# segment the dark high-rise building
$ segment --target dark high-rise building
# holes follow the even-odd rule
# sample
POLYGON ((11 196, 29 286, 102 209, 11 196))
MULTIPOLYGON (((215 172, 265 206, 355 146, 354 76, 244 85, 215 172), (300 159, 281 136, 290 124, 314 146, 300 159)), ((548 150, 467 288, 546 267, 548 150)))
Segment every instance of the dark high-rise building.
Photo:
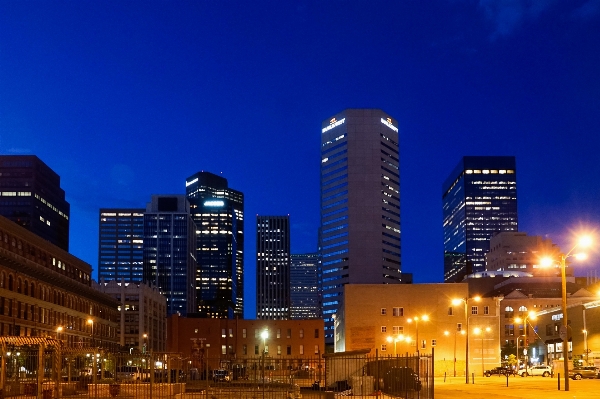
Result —
POLYGON ((0 214, 66 251, 69 251, 69 225, 70 205, 65 199, 65 192, 60 186, 60 177, 35 155, 0 155, 0 214))
POLYGON ((154 195, 148 204, 144 216, 143 259, 143 281, 157 287, 162 295, 167 298, 167 313, 171 315, 179 313, 184 316, 195 310, 195 273, 197 265, 195 259, 195 243, 196 227, 190 215, 189 204, 184 195, 154 195))
POLYGON ((291 254, 290 278, 291 319, 308 319, 320 317, 320 305, 318 289, 318 254, 314 253, 307 254, 291 254))
POLYGON ((201 317, 226 318, 243 317, 243 300, 244 204, 243 194, 228 187, 226 178, 207 172, 199 172, 186 179, 186 196, 190 203, 192 217, 196 224, 196 255, 198 267, 195 277, 196 283, 197 312, 201 317))
POLYGON ((325 337, 328 344, 333 342, 333 316, 337 311, 345 284, 381 284, 405 282, 401 272, 401 242, 399 144, 398 122, 379 109, 347 109, 323 121, 321 132, 321 170, 320 175, 321 197, 321 220, 319 236, 319 247, 321 259, 320 282, 322 293, 322 315, 325 321, 325 337))
POLYGON ((256 251, 256 268, 257 272, 256 283, 257 287, 256 314, 257 319, 268 319, 273 320, 290 318, 290 229, 289 216, 257 216, 256 251))
POLYGON ((444 281, 449 282, 461 281, 466 275, 485 270, 485 256, 490 248, 490 239, 493 234, 505 231, 518 231, 516 171, 516 162, 514 156, 464 156, 444 183, 442 199, 443 203, 444 259, 444 281))
POLYGON ((99 259, 98 263, 99 273, 99 279, 106 281, 115 280, 129 282, 141 282, 143 278, 143 248, 144 226, 144 215, 145 209, 107 209, 100 209, 99 234, 99 259))

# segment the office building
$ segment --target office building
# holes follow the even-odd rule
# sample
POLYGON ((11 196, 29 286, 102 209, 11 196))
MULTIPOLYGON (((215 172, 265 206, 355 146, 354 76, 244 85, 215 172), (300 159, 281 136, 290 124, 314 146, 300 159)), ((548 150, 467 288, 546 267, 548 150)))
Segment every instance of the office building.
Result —
POLYGON ((66 251, 69 251, 69 225, 70 205, 65 199, 65 192, 60 186, 60 177, 35 155, 0 155, 0 215, 9 219, 44 239, 66 251))
POLYGON ((109 350, 115 350, 119 348, 117 336, 118 318, 117 303, 113 298, 94 289, 91 280, 92 266, 46 240, 5 218, 0 216, 0 336, 39 337, 60 338, 67 348, 99 347, 109 350))
POLYGON ((318 253, 310 253, 308 254, 292 254, 290 266, 290 304, 291 310, 290 314, 292 319, 310 319, 320 317, 320 305, 318 289, 318 253))
POLYGON ((197 267, 195 257, 195 241, 196 227, 191 217, 189 204, 184 195, 153 195, 150 203, 148 203, 144 217, 143 258, 143 282, 158 287, 160 293, 167 298, 167 314, 172 315, 178 313, 184 315, 195 310, 195 272, 197 267))
POLYGON ((166 298, 159 291, 157 287, 151 287, 147 285, 115 280, 105 281, 101 279, 100 283, 92 283, 95 289, 108 295, 115 299, 118 303, 119 316, 118 320, 117 335, 121 348, 127 351, 134 349, 142 353, 166 351, 166 324, 167 310, 166 298))
POLYGON ((290 223, 289 216, 257 216, 256 249, 256 268, 257 272, 256 283, 257 290, 256 311, 257 319, 284 320, 290 318, 290 223))
POLYGON ((190 205, 192 217, 196 224, 196 254, 198 268, 195 275, 196 285, 197 312, 204 317, 217 318, 226 318, 243 317, 243 290, 244 216, 244 198, 241 192, 229 188, 227 179, 208 172, 199 172, 186 179, 186 195, 190 205))
POLYGON ((494 234, 504 231, 518 231, 516 169, 515 156, 465 156, 460 161, 443 185, 443 196, 444 268, 444 282, 459 282, 468 274, 485 271, 485 256, 490 247, 490 239, 494 234))
POLYGON ((144 209, 100 209, 99 236, 99 279, 141 283, 143 279, 143 259, 144 209))
POLYGON ((347 109, 329 118, 322 123, 321 136, 321 160, 320 187, 321 219, 319 237, 319 247, 322 264, 320 272, 320 288, 322 292, 322 315, 325 320, 325 339, 328 344, 333 343, 333 320, 331 316, 337 311, 344 284, 375 284, 400 283, 409 276, 401 275, 401 242, 399 145, 398 122, 379 109, 347 109))
MULTIPOLYGON (((501 232, 492 236, 490 240, 490 250, 486 255, 486 271, 517 271, 529 273, 535 276, 560 276, 560 268, 558 264, 551 267, 543 267, 540 260, 545 257, 550 257, 554 259, 560 259, 560 250, 557 245, 552 243, 551 239, 545 239, 540 236, 529 236, 523 232, 514 232, 501 232)), ((566 270, 567 274, 572 275, 572 269, 567 267, 566 270)))

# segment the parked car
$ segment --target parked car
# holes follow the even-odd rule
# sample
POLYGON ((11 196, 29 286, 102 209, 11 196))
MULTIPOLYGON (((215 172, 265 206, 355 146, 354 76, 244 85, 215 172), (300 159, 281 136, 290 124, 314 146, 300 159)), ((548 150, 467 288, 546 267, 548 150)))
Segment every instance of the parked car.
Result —
POLYGON ((409 367, 392 367, 383 377, 383 391, 388 394, 397 395, 407 391, 421 391, 422 385, 419 376, 409 367))
POLYGON ((142 376, 142 370, 140 367, 132 366, 121 366, 116 368, 116 375, 118 380, 141 380, 142 376))
POLYGON ((552 373, 552 369, 550 366, 542 365, 537 365, 520 371, 520 375, 523 377, 530 376, 540 376, 547 377, 551 375, 552 373))
POLYGON ((569 371, 569 377, 575 380, 579 380, 583 378, 589 378, 594 379, 599 377, 599 371, 597 367, 591 366, 582 366, 580 367, 576 367, 569 371))
POLYGON ((512 375, 516 374, 514 370, 510 368, 506 367, 495 367, 495 368, 488 370, 486 370, 484 374, 486 377, 490 377, 490 376, 495 374, 500 376, 501 375, 512 375))

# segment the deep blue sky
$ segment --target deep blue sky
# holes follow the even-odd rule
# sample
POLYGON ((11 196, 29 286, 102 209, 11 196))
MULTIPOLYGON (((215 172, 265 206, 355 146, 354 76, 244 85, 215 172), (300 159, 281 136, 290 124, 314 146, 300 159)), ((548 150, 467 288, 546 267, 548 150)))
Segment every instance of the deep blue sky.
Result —
MULTIPOLYGON (((222 173, 232 187, 246 194, 246 317, 254 317, 255 255, 255 214, 291 214, 294 253, 315 251, 319 218, 319 150, 321 121, 345 108, 380 108, 399 120, 401 140, 402 251, 404 272, 413 272, 417 282, 437 282, 443 279, 441 185, 462 155, 516 155, 517 163, 520 231, 547 236, 567 249, 572 231, 582 226, 598 227, 600 220, 600 0, 362 1, 111 1, 5 1, 0 2, 0 154, 36 154, 60 175, 71 206, 71 252, 97 268, 98 212, 99 207, 143 207, 153 193, 184 193, 185 178, 200 170, 222 173)), ((581 275, 600 263, 597 259, 578 270, 581 275)))

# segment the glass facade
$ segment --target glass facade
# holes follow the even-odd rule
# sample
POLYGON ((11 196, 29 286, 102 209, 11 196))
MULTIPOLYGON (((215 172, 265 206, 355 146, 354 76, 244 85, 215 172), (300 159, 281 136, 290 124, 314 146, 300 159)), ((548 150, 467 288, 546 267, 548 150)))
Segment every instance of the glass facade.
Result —
POLYGON ((144 209, 100 209, 99 234, 99 279, 106 281, 115 280, 129 282, 141 282, 143 278, 143 263, 144 209))
POLYGON ((228 188, 228 183, 226 179, 208 172, 199 172, 186 179, 186 196, 190 203, 190 212, 196 224, 196 256, 198 267, 195 274, 195 282, 197 311, 202 317, 227 318, 243 317, 243 285, 244 221, 244 198, 241 192, 228 188))
POLYGON ((167 298, 167 313, 171 315, 179 313, 184 316, 193 311, 195 302, 195 291, 193 286, 196 263, 194 257, 195 251, 195 225, 189 213, 189 205, 184 196, 153 196, 144 214, 144 230, 143 247, 144 281, 158 287, 161 294, 167 298))
POLYGON ((318 289, 318 254, 313 253, 311 254, 292 254, 290 268, 290 297, 291 319, 308 319, 320 317, 320 305, 318 289))
POLYGON ((494 234, 504 231, 518 231, 516 171, 516 162, 514 157, 486 156, 482 157, 464 157, 444 184, 443 189, 444 273, 444 281, 449 282, 461 281, 466 275, 485 270, 485 256, 490 248, 490 239, 494 234))
POLYGON ((257 250, 256 258, 257 282, 257 319, 284 320, 290 318, 290 227, 289 216, 257 216, 256 246, 257 250))

